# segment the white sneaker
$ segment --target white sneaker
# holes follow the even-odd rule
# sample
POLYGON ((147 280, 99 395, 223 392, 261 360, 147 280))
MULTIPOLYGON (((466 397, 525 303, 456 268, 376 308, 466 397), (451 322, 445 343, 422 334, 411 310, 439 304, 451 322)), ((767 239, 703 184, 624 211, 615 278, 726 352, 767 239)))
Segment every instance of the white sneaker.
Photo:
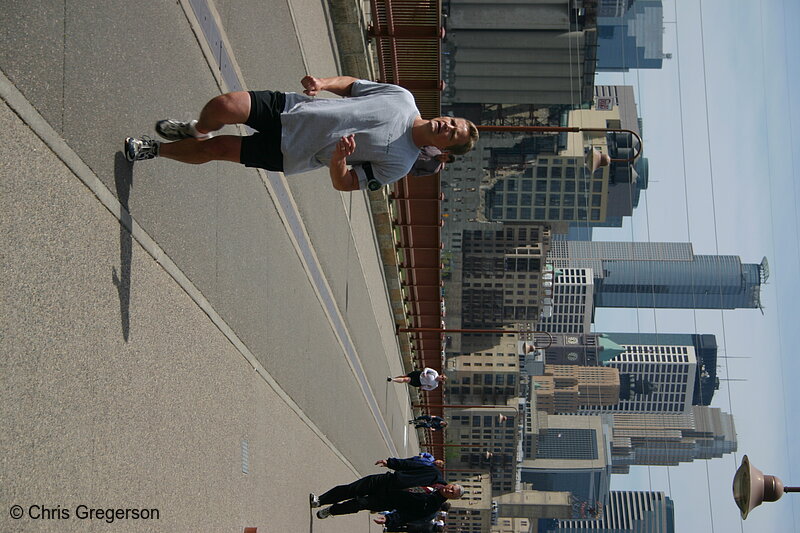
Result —
POLYGON ((127 160, 131 162, 155 158, 159 155, 160 143, 145 136, 138 138, 129 137, 125 139, 123 151, 127 160))
POLYGON ((176 141, 189 138, 193 138, 204 139, 212 137, 212 133, 200 134, 196 129, 197 120, 187 121, 180 121, 172 119, 165 119, 157 122, 155 126, 156 132, 163 138, 170 141, 176 141))
POLYGON ((319 519, 324 519, 329 517, 332 516, 330 511, 330 507, 327 507, 322 509, 318 510, 316 514, 319 519))
POLYGON ((319 499, 314 493, 310 493, 309 496, 309 504, 311 508, 316 508, 320 507, 321 504, 319 499))

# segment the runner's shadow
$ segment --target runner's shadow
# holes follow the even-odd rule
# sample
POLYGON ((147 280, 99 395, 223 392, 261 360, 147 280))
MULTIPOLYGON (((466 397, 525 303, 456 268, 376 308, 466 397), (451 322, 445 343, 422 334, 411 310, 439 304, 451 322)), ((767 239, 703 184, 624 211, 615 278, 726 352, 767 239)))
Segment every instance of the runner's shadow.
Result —
POLYGON ((129 210, 128 203, 131 188, 133 183, 132 168, 132 163, 128 162, 122 152, 117 152, 115 156, 114 169, 115 185, 118 199, 123 208, 119 227, 120 233, 120 263, 119 274, 116 268, 112 267, 112 281, 116 288, 119 296, 121 325, 124 340, 128 343, 130 324, 130 296, 132 249, 132 237, 129 230, 132 220, 129 210))

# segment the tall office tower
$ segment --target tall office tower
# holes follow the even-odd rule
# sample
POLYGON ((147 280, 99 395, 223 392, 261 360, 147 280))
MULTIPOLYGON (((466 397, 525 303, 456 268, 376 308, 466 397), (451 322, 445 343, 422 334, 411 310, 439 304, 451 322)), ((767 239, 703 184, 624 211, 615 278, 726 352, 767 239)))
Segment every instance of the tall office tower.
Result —
POLYGON ((663 53, 663 9, 661 0, 636 0, 632 7, 622 14, 615 16, 602 16, 597 19, 598 36, 597 71, 625 72, 631 69, 661 69, 663 59, 669 59, 672 55, 663 53))
POLYGON ((586 333, 590 331, 593 313, 594 287, 594 276, 591 269, 579 268, 560 268, 558 272, 554 272, 552 300, 543 302, 542 313, 538 318, 537 330, 553 333, 571 333, 575 334, 586 333))
POLYGON ((693 406, 688 412, 675 414, 659 413, 616 413, 604 415, 613 426, 612 435, 612 473, 628 473, 630 465, 650 465, 673 466, 698 459, 718 458, 737 450, 737 441, 733 417, 717 408, 702 406, 693 406))
POLYGON ((452 505, 446 520, 448 526, 465 533, 482 533, 489 530, 492 520, 492 496, 490 476, 488 471, 482 472, 448 471, 447 476, 448 482, 461 484, 465 490, 464 496, 460 499, 451 501, 452 505))
POLYGON ((514 491, 516 484, 516 471, 519 443, 522 437, 522 425, 518 423, 519 417, 513 414, 512 409, 524 410, 517 400, 508 402, 508 407, 500 406, 489 408, 456 408, 448 410, 449 423, 447 429, 448 438, 463 446, 460 454, 448 457, 448 469, 455 471, 465 469, 472 471, 480 468, 492 472, 490 483, 492 494, 500 494, 514 491))
MULTIPOLYGON (((633 165, 636 175, 636 179, 630 180, 613 180, 609 183, 608 192, 606 217, 604 222, 592 222, 586 221, 571 223, 570 227, 622 227, 624 217, 632 215, 634 208, 638 207, 642 190, 647 190, 649 183, 649 163, 647 157, 638 157, 633 165)), ((632 86, 607 85, 600 85, 595 87, 595 96, 594 109, 601 109, 618 110, 619 117, 619 123, 609 122, 607 127, 617 127, 633 131, 642 136, 642 123, 638 113, 632 86)), ((590 237, 585 239, 567 239, 570 240, 583 240, 592 241, 590 237)))
POLYGON ((553 0, 546 2, 498 2, 491 0, 450 0, 445 3, 447 32, 442 47, 443 55, 442 78, 446 83, 443 104, 553 104, 580 105, 591 101, 596 60, 596 0, 553 0))
POLYGON ((547 259, 556 268, 591 268, 594 275, 594 307, 713 309, 761 308, 760 287, 770 275, 766 258, 759 264, 743 264, 738 256, 694 255, 691 243, 552 241, 547 259))
POLYGON ((526 413, 525 432, 523 442, 523 459, 520 465, 520 482, 530 483, 538 490, 571 492, 573 496, 573 501, 590 505, 607 500, 610 483, 611 461, 608 443, 611 439, 611 428, 598 416, 550 415, 537 409, 535 394, 531 394, 529 408, 526 413))
POLYGON ((615 368, 598 366, 560 365, 544 365, 543 373, 530 378, 534 384, 534 393, 537 397, 537 409, 552 414, 563 414, 577 412, 580 407, 585 405, 600 406, 610 406, 615 405, 619 402, 620 394, 620 380, 619 371, 615 368))
MULTIPOLYGON (((534 490, 532 484, 522 483, 520 489, 516 492, 504 494, 493 498, 493 513, 496 508, 497 522, 499 526, 503 517, 520 519, 527 518, 530 523, 543 518, 561 518, 570 519, 573 515, 571 496, 569 492, 546 491, 534 490)), ((509 533, 528 533, 529 529, 511 531, 505 530, 509 533)), ((493 528, 491 533, 500 533, 500 530, 493 528)))
POLYGON ((591 532, 608 533, 622 533, 626 532, 639 533, 674 533, 674 502, 662 492, 630 491, 611 491, 609 495, 609 502, 602 510, 597 519, 591 518, 574 520, 540 521, 538 533, 587 533, 591 532))
POLYGON ((629 344, 620 347, 625 349, 620 354, 603 364, 618 369, 620 374, 620 402, 612 406, 582 406, 581 412, 586 413, 609 412, 685 412, 692 407, 697 369, 697 361, 693 345, 629 344))
POLYGON ((710 334, 673 334, 641 333, 626 333, 611 332, 602 334, 598 343, 609 349, 602 352, 606 355, 601 357, 603 361, 610 360, 624 350, 626 345, 632 345, 693 346, 698 367, 695 378, 694 391, 692 398, 692 405, 710 405, 714 395, 715 391, 719 389, 719 379, 717 375, 717 358, 718 348, 715 336, 710 334))
POLYGON ((466 469, 486 468, 492 471, 492 487, 495 494, 513 491, 515 484, 515 470, 518 444, 521 437, 521 431, 517 426, 518 417, 513 414, 519 403, 520 384, 516 337, 511 338, 494 336, 495 344, 480 352, 456 355, 450 355, 447 359, 448 386, 445 390, 447 404, 489 405, 498 407, 453 409, 449 411, 448 437, 460 444, 473 446, 460 449, 461 453, 448 458, 448 469, 466 469), (493 455, 486 457, 485 450, 491 451, 493 455))
POLYGON ((549 230, 543 226, 509 226, 496 230, 476 230, 464 231, 461 295, 461 321, 465 328, 489 328, 526 322, 535 322, 542 309, 544 297, 552 294, 552 281, 547 287, 543 275, 545 271, 545 259, 549 245, 549 230))
POLYGON ((647 173, 648 167, 644 158, 638 158, 633 164, 626 161, 636 153, 636 141, 630 133, 618 132, 604 132, 605 128, 624 128, 637 132, 639 128, 631 91, 621 86, 620 93, 615 91, 602 99, 604 109, 579 109, 568 111, 565 125, 583 128, 582 133, 559 136, 555 152, 550 153, 529 151, 522 164, 493 173, 497 180, 480 188, 485 197, 484 216, 486 220, 519 223, 546 222, 559 225, 553 231, 565 233, 569 224, 577 226, 604 225, 609 216, 619 219, 632 213, 632 193, 641 177, 639 172, 647 173), (590 148, 611 156, 611 164, 591 172, 583 166, 585 156, 590 148), (623 94, 629 94, 634 117, 623 114, 623 108, 614 102, 625 101, 623 94))

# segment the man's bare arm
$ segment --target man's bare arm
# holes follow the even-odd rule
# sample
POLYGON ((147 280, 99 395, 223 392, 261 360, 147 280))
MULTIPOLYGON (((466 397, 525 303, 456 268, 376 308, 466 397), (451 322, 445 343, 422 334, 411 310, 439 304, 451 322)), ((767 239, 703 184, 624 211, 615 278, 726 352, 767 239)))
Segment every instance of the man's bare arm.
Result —
POLYGON ((346 137, 342 137, 338 143, 329 163, 329 171, 333 187, 337 190, 342 191, 351 191, 359 189, 359 184, 358 177, 355 171, 348 169, 346 158, 354 152, 356 146, 353 134, 346 137))
POLYGON ((325 90, 341 96, 350 96, 353 83, 358 81, 356 77, 344 76, 325 78, 318 78, 311 76, 306 76, 300 81, 304 88, 304 93, 309 96, 315 96, 320 92, 325 90))

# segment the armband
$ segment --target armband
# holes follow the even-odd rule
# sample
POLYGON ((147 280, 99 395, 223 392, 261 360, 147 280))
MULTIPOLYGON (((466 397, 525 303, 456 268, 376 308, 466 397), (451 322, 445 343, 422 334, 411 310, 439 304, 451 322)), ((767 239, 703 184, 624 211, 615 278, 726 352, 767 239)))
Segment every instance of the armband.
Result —
POLYGON ((375 191, 380 190, 384 185, 375 178, 371 163, 367 162, 362 165, 365 172, 367 179, 367 188, 371 191, 375 191))

